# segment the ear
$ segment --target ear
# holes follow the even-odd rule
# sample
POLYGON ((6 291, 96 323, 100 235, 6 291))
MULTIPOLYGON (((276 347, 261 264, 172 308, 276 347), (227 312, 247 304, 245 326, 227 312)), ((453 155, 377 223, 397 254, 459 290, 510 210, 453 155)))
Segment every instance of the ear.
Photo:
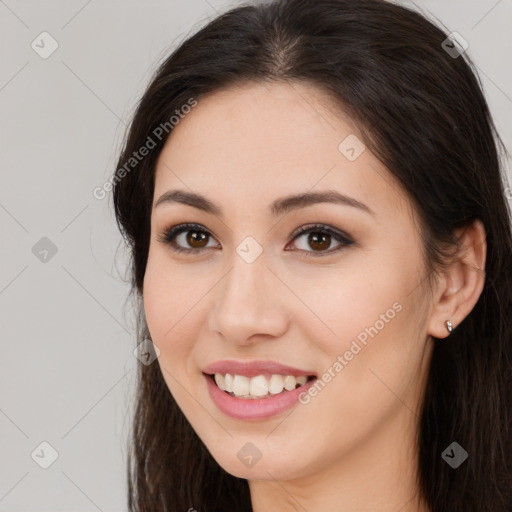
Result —
POLYGON ((485 266, 487 249, 485 228, 480 220, 476 220, 467 226, 458 229, 455 233, 460 241, 460 249, 454 258, 453 262, 443 274, 439 276, 437 287, 433 296, 432 310, 427 333, 437 338, 445 338, 450 334, 446 326, 446 320, 451 320, 454 330, 471 311, 477 302, 484 286, 485 278, 485 266))

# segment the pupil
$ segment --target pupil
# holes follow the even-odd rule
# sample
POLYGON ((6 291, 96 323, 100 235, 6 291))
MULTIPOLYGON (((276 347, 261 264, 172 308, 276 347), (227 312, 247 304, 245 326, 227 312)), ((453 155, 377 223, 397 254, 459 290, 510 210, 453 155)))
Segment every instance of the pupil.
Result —
POLYGON ((316 232, 316 233, 313 232, 309 234, 308 241, 310 245, 315 251, 325 249, 329 247, 330 243, 331 235, 323 233, 316 232), (327 243, 325 246, 325 241, 327 243))
POLYGON ((187 238, 187 242, 193 247, 204 247, 207 236, 205 233, 201 232, 190 231, 188 236, 187 238))

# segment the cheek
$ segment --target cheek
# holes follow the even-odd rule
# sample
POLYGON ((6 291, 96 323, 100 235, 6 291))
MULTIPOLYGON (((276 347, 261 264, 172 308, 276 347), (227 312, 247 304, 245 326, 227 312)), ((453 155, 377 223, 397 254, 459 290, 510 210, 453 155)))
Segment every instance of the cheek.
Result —
POLYGON ((375 394, 390 393, 378 378, 382 372, 384 381, 393 389, 406 391, 420 365, 424 343, 421 342, 422 323, 425 319, 423 310, 420 306, 421 290, 421 272, 420 259, 416 260, 409 251, 407 259, 394 253, 384 260, 390 263, 360 261, 337 271, 325 272, 323 276, 317 273, 314 280, 304 278, 295 281, 295 291, 305 304, 311 304, 314 315, 307 313, 308 322, 300 321, 304 336, 322 356, 325 379, 337 384, 329 385, 342 401, 345 410, 359 410, 367 398, 373 401, 375 394))
POLYGON ((161 349, 163 361, 175 361, 189 349, 188 337, 183 330, 190 327, 190 320, 194 312, 194 306, 199 300, 201 293, 199 286, 191 286, 192 282, 184 277, 183 273, 175 268, 170 268, 162 257, 149 257, 144 280, 143 299, 146 320, 153 342, 161 349), (173 358, 167 357, 172 350, 173 358))
MULTIPOLYGON (((385 269, 378 273, 368 273, 357 283, 350 280, 344 280, 345 287, 335 295, 337 306, 326 321, 337 334, 320 338, 322 351, 328 355, 322 380, 328 382, 312 401, 317 400, 318 411, 329 410, 331 417, 343 419, 351 438, 364 434, 361 424, 378 426, 392 411, 399 410, 407 401, 414 408, 416 384, 422 368, 424 342, 421 338, 423 313, 420 303, 421 291, 413 288, 418 279, 403 267, 396 267, 401 270, 393 272, 385 269)), ((336 435, 334 428, 332 435, 336 435)))
MULTIPOLYGON (((298 324, 310 330, 305 339, 310 339, 326 353, 333 354, 342 353, 350 348, 352 340, 357 339, 364 345, 365 341, 381 335, 385 331, 396 331, 407 315, 403 313, 406 309, 407 296, 411 289, 412 275, 408 278, 406 270, 398 272, 392 268, 372 267, 361 262, 358 267, 347 267, 327 271, 296 274, 288 279, 295 296, 289 296, 290 304, 297 304, 294 308, 298 324)), ((399 265, 392 266, 400 269, 399 265)))
POLYGON ((190 315, 194 315, 195 306, 208 288, 208 277, 194 270, 193 265, 182 264, 173 262, 166 249, 157 246, 150 249, 144 280, 143 296, 144 300, 144 306, 148 326, 153 337, 165 343, 167 339, 175 338, 175 332, 181 328, 190 321, 190 315))
POLYGON ((157 360, 168 389, 184 413, 189 409, 185 406, 190 398, 183 388, 191 389, 190 376, 188 369, 190 362, 190 354, 193 348, 193 344, 191 340, 196 339, 190 331, 191 322, 194 300, 192 287, 183 288, 184 284, 180 283, 179 272, 171 272, 163 265, 157 265, 155 259, 149 259, 144 281, 143 301, 147 325, 153 342, 161 351, 157 360))

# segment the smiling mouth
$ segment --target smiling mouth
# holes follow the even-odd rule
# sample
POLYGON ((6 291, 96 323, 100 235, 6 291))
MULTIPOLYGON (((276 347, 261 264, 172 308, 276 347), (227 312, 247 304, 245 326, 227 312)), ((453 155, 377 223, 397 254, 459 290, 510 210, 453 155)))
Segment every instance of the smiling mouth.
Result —
POLYGON ((213 374, 206 374, 215 384, 220 390, 233 397, 243 399, 267 399, 284 394, 303 386, 318 377, 313 375, 309 375, 298 376, 274 374, 260 375, 253 377, 219 373, 213 374))

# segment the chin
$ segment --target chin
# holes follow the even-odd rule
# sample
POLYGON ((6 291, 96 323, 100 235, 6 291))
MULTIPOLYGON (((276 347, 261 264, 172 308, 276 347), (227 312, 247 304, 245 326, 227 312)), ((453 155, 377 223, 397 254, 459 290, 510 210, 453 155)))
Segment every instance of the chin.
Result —
MULTIPOLYGON (((298 457, 297 452, 289 457, 282 453, 278 456, 272 455, 272 451, 269 447, 267 455, 262 449, 261 458, 255 461, 248 460, 244 462, 243 450, 246 443, 240 443, 242 447, 237 449, 234 453, 234 457, 226 452, 218 453, 211 453, 218 464, 228 473, 238 478, 243 478, 249 480, 274 481, 276 480, 281 481, 291 480, 303 477, 310 473, 304 464, 304 460, 297 460, 298 457)), ((250 451, 246 448, 246 452, 250 451)))

